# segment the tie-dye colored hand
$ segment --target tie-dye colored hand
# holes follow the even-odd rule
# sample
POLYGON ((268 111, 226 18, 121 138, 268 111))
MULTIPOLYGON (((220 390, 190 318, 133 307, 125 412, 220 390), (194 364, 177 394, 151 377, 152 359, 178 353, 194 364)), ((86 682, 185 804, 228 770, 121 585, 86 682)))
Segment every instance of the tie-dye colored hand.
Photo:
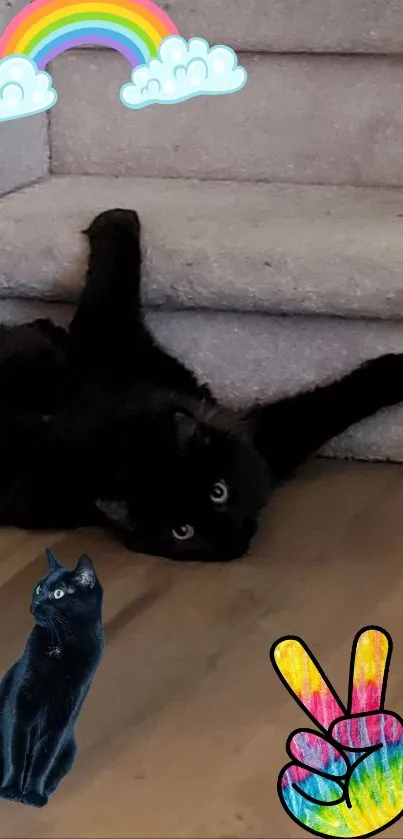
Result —
POLYGON ((313 834, 325 837, 365 837, 374 835, 399 819, 403 812, 403 721, 396 713, 383 711, 388 671, 392 650, 392 639, 383 629, 367 626, 354 639, 351 658, 348 707, 344 707, 322 669, 301 639, 289 637, 281 639, 274 644, 270 654, 274 668, 289 692, 322 732, 302 728, 294 731, 288 739, 286 748, 291 760, 281 771, 278 781, 278 792, 282 805, 293 820, 313 834))

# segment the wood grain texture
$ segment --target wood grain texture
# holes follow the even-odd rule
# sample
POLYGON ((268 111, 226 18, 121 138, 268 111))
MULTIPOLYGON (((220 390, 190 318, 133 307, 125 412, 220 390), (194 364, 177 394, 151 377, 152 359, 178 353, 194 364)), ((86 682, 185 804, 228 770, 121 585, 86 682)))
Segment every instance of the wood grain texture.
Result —
MULTIPOLYGON (((346 695, 351 644, 357 630, 370 622, 381 625, 391 633, 394 645, 386 707, 403 714, 402 625, 403 579, 403 470, 401 466, 322 462, 312 463, 274 497, 251 555, 243 561, 221 566, 184 565, 131 554, 97 531, 32 535, 16 531, 2 531, 0 541, 0 667, 3 672, 19 654, 32 624, 28 609, 31 587, 44 570, 44 547, 50 544, 61 561, 70 566, 84 550, 91 555, 105 587, 106 652, 78 724, 79 755, 73 770, 42 812, 0 799, 0 836, 9 839, 52 839, 180 837, 215 839, 261 838, 280 839, 308 836, 282 812, 276 793, 277 774, 286 761, 285 742, 291 730, 304 723, 304 715, 290 700, 267 659, 271 643, 283 634, 293 633, 305 638, 343 699, 346 695)), ((384 833, 391 839, 402 836, 401 822, 384 833)))

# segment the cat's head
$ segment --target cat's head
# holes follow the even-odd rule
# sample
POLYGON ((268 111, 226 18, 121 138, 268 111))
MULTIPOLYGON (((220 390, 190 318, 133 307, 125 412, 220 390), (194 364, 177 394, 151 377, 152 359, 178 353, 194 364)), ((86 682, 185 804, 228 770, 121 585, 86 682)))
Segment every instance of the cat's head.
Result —
POLYGON ((73 628, 88 624, 100 619, 103 595, 102 587, 89 557, 85 555, 81 556, 74 570, 66 568, 60 564, 52 552, 47 548, 48 573, 35 584, 33 591, 30 611, 38 625, 62 629, 69 626, 73 628))
POLYGON ((163 434, 155 442, 154 457, 147 460, 147 468, 143 471, 138 463, 127 461, 127 472, 139 476, 141 471, 140 490, 130 494, 130 476, 124 492, 118 497, 99 500, 97 504, 126 546, 136 551, 179 560, 226 561, 241 557, 246 553, 257 526, 258 516, 267 495, 267 471, 261 458, 239 429, 228 426, 218 414, 211 419, 201 421, 190 413, 176 411, 173 416, 172 439, 168 441, 163 434))

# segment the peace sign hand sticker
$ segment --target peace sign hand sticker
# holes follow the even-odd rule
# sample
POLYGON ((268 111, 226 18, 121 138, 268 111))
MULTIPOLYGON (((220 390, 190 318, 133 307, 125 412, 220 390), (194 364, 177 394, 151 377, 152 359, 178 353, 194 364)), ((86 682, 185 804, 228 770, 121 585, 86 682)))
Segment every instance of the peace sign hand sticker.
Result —
POLYGON ((383 629, 371 626, 363 629, 356 635, 352 647, 347 708, 343 705, 319 664, 301 638, 288 636, 275 642, 270 651, 272 664, 285 687, 321 732, 307 728, 293 731, 287 740, 286 749, 291 761, 281 770, 278 780, 278 794, 284 809, 296 823, 314 835, 325 837, 368 837, 376 834, 398 820, 403 814, 403 720, 398 714, 383 710, 393 640, 383 629))

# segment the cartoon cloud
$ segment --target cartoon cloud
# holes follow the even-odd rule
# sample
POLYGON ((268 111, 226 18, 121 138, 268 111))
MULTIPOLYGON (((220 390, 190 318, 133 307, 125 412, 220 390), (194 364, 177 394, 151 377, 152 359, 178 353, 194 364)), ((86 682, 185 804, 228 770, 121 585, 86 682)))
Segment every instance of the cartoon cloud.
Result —
POLYGON ((138 109, 154 104, 173 104, 201 95, 222 95, 238 91, 245 85, 247 78, 246 70, 238 65, 236 53, 230 48, 221 44, 210 48, 207 40, 195 37, 187 41, 180 36, 172 35, 162 41, 158 50, 158 58, 151 59, 148 64, 135 68, 132 73, 132 81, 122 87, 120 94, 121 101, 127 108, 138 109))
POLYGON ((34 63, 26 56, 13 55, 0 61, 0 122, 36 114, 51 108, 57 100, 57 95, 52 86, 51 77, 45 72, 39 72, 34 63))

